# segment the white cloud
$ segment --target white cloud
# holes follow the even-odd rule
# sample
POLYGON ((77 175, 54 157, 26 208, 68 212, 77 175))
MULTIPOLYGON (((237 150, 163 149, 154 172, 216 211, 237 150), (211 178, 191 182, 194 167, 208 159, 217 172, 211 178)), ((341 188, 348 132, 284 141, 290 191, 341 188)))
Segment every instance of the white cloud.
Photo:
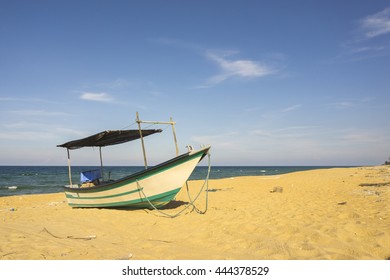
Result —
POLYGON ((292 126, 278 129, 275 131, 312 131, 312 130, 320 128, 320 126, 312 125, 308 125, 306 126, 292 126))
POLYGON ((222 139, 230 138, 233 137, 233 138, 239 134, 235 131, 230 131, 232 132, 228 132, 221 134, 202 136, 194 136, 190 138, 193 140, 193 141, 205 144, 208 143, 220 141, 222 139))
POLYGON ((62 112, 58 112, 39 110, 12 110, 7 112, 9 112, 10 113, 25 116, 59 116, 68 115, 70 114, 62 112))
POLYGON ((53 138, 54 134, 49 132, 25 131, 12 131, 10 132, 0 132, 0 139, 4 140, 21 141, 25 141, 26 138, 30 141, 46 141, 49 139, 53 138))
POLYGON ((236 77, 247 78, 257 78, 273 74, 275 70, 259 62, 251 60, 230 60, 221 55, 211 52, 206 53, 207 58, 216 63, 220 67, 222 71, 220 74, 216 75, 209 79, 209 84, 212 85, 220 83, 230 78, 236 77))
POLYGON ((68 134, 82 137, 85 136, 85 131, 83 130, 77 130, 68 128, 60 127, 57 126, 55 129, 58 133, 59 134, 70 135, 68 134))
POLYGON ((370 95, 370 97, 354 98, 352 98, 348 100, 332 102, 333 103, 322 104, 326 107, 332 108, 335 109, 342 109, 355 108, 363 106, 364 106, 368 105, 366 104, 371 102, 376 98, 372 98, 370 95))
POLYGON ((281 107, 274 110, 264 111, 264 110, 260 113, 259 113, 262 119, 265 120, 269 121, 273 121, 277 119, 285 118, 286 116, 287 115, 294 111, 296 111, 300 110, 303 106, 303 104, 297 104, 293 105, 285 107, 281 107))
POLYGON ((9 101, 22 101, 22 100, 18 98, 6 97, 0 97, 0 101, 4 101, 2 102, 9 101))
POLYGON ((250 131, 249 135, 254 136, 268 137, 272 137, 272 132, 266 130, 260 129, 256 129, 251 131, 250 131))
POLYGON ((85 92, 81 94, 80 98, 84 100, 94 101, 99 102, 113 102, 114 100, 114 98, 110 95, 106 93, 97 93, 85 92))
POLYGON ((24 98, 6 97, 0 97, 0 102, 17 102, 38 103, 44 103, 55 104, 59 104, 59 102, 56 102, 51 100, 35 98, 24 98))
POLYGON ((63 129, 59 129, 53 128, 53 130, 44 129, 37 131, 26 130, 12 131, 14 130, 8 131, 4 131, 0 132, 0 138, 1 140, 24 141, 28 138, 28 141, 41 141, 42 144, 47 142, 51 144, 52 140, 57 140, 60 133, 69 135, 70 134, 79 136, 83 135, 82 132, 78 132, 75 130, 63 129))
POLYGON ((62 135, 67 136, 71 135, 80 137, 85 136, 85 131, 77 130, 64 127, 58 124, 52 124, 37 122, 23 121, 18 122, 5 124, 0 125, 2 129, 0 133, 0 139, 7 140, 13 140, 24 141, 26 138, 29 141, 42 141, 42 140, 46 141, 50 139, 56 139, 62 135))
POLYGON ((126 79, 122 78, 117 78, 117 79, 110 81, 102 83, 97 84, 96 86, 101 88, 105 88, 110 90, 113 89, 124 89, 134 84, 132 82, 126 79))
POLYGON ((361 47, 351 48, 351 53, 356 54, 371 52, 379 52, 385 50, 385 47, 383 46, 371 46, 373 47, 367 46, 363 46, 365 47, 361 47))
MULTIPOLYGON (((339 138, 339 140, 345 143, 352 144, 366 144, 364 143, 376 144, 380 145, 382 143, 389 143, 390 134, 386 131, 382 131, 375 129, 343 129, 338 132, 339 138)), ((374 148, 373 145, 372 148, 374 148)))
POLYGON ((287 141, 287 142, 295 140, 300 141, 304 138, 310 138, 313 134, 318 132, 319 126, 292 126, 288 127, 268 130, 262 129, 255 129, 249 132, 249 135, 253 136, 264 137, 269 138, 272 142, 281 141, 287 141))
POLYGON ((333 108, 340 109, 345 109, 354 107, 356 104, 352 102, 346 101, 340 101, 342 102, 338 102, 326 104, 326 106, 329 106, 333 108))
MULTIPOLYGON (((262 62, 251 60, 236 60, 227 58, 240 53, 236 50, 212 51, 206 49, 202 46, 192 43, 176 39, 168 38, 159 38, 152 41, 162 44, 190 50, 201 54, 214 63, 221 69, 220 73, 215 75, 208 79, 207 83, 203 85, 197 86, 197 88, 207 88, 221 83, 231 78, 258 78, 273 74, 276 72, 276 68, 269 66, 262 62)), ((269 59, 276 61, 281 61, 286 58, 283 54, 274 52, 268 55, 269 59)))
POLYGON ((379 36, 388 33, 390 33, 390 6, 382 11, 372 15, 370 15, 361 20, 361 27, 364 31, 364 35, 368 38, 371 38, 379 36))
POLYGON ((207 135, 200 135, 191 137, 191 140, 195 142, 194 143, 198 144, 202 144, 209 145, 207 144, 216 145, 220 148, 231 149, 237 147, 238 143, 239 135, 240 134, 234 131, 230 131, 232 132, 221 133, 223 134, 207 135))
POLYGON ((298 109, 303 105, 299 104, 294 105, 283 109, 280 111, 283 112, 283 113, 293 111, 298 109))
POLYGON ((345 42, 341 43, 342 52, 329 62, 351 62, 364 60, 383 56, 387 56, 390 54, 389 49, 390 46, 387 40, 381 40, 377 37, 383 37, 390 34, 390 6, 377 13, 362 18, 357 21, 357 30, 356 37, 345 42))

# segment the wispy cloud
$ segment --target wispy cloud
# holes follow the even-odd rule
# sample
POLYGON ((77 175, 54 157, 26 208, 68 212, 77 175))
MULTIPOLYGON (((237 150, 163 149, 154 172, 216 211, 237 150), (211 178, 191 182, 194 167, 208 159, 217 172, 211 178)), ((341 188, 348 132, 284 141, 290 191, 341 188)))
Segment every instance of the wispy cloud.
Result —
POLYGON ((298 110, 304 106, 303 104, 295 104, 286 107, 282 107, 271 110, 262 111, 261 114, 260 114, 263 119, 269 121, 279 119, 288 118, 290 114, 291 113, 298 110))
POLYGON ((365 47, 361 47, 351 48, 350 50, 352 54, 360 54, 370 52, 379 52, 384 50, 386 48, 383 46, 363 46, 365 47))
POLYGON ((195 143, 204 144, 212 144, 210 145, 216 144, 221 148, 233 148, 237 146, 238 145, 237 141, 239 136, 239 133, 235 131, 229 131, 231 132, 226 132, 221 134, 207 135, 200 135, 191 137, 191 140, 195 142, 195 143))
MULTIPOLYGON (((249 59, 233 59, 232 56, 236 55, 240 52, 236 50, 212 51, 202 46, 191 42, 170 38, 156 38, 153 42, 164 45, 190 50, 205 57, 210 61, 217 65, 220 70, 220 72, 208 79, 206 83, 196 87, 199 88, 208 88, 221 83, 229 79, 236 78, 253 79, 275 74, 277 71, 276 67, 271 66, 263 62, 249 59)), ((283 54, 274 52, 275 53, 268 54, 268 58, 274 61, 282 61, 286 58, 283 54)))
POLYGON ((275 131, 296 131, 311 130, 320 128, 320 126, 314 125, 305 125, 307 126, 303 125, 305 126, 291 126, 283 128, 278 129, 275 131))
POLYGON ((77 130, 69 128, 61 127, 61 125, 57 123, 55 124, 51 124, 39 122, 23 121, 18 121, 20 122, 8 123, 2 124, 3 130, 7 130, 8 132, 13 130, 17 130, 17 129, 25 131, 33 129, 33 130, 38 131, 43 131, 54 132, 57 134, 68 134, 81 136, 85 135, 85 131, 77 130))
POLYGON ((59 135, 63 135, 67 136, 71 135, 80 137, 85 135, 85 131, 77 130, 63 127, 59 124, 52 124, 36 122, 22 121, 21 122, 11 123, 0 125, 1 129, 0 134, 0 139, 7 140, 24 141, 22 140, 27 139, 30 141, 47 141, 50 139, 57 139, 59 135))
POLYGON ((133 83, 127 79, 121 78, 117 78, 117 79, 110 81, 105 82, 96 84, 95 86, 100 88, 112 90, 113 89, 115 90, 120 89, 124 89, 129 87, 134 84, 133 83))
POLYGON ((377 44, 366 40, 355 40, 357 41, 348 42, 341 45, 342 52, 338 55, 332 60, 328 61, 328 63, 341 62, 352 62, 365 60, 377 57, 381 57, 386 56, 390 54, 389 50, 389 46, 385 43, 378 45, 374 45, 377 44))
POLYGON ((364 18, 360 21, 360 24, 365 36, 368 38, 371 38, 390 33, 390 7, 387 7, 382 11, 372 15, 370 15, 364 18))
POLYGON ((327 106, 338 109, 342 109, 351 108, 355 106, 356 104, 352 102, 348 101, 340 101, 342 102, 337 102, 326 104, 327 106))
POLYGON ((312 135, 314 131, 318 130, 319 126, 292 126, 288 127, 268 130, 262 129, 255 129, 249 132, 249 135, 263 137, 271 138, 276 141, 278 139, 283 139, 281 140, 290 139, 298 139, 312 135))
POLYGON ((250 130, 249 135, 254 136, 266 137, 270 137, 274 134, 273 133, 267 130, 261 129, 255 129, 251 131, 250 130))
POLYGON ((45 141, 49 139, 53 138, 54 134, 49 132, 29 131, 21 131, 3 132, 4 131, 0 132, 0 139, 5 140, 19 141, 23 141, 25 139, 29 139, 29 141, 45 141))
POLYGON ((26 116, 53 116, 70 115, 67 113, 54 111, 36 110, 10 110, 9 113, 26 116))
MULTIPOLYGON (((370 129, 363 129, 351 128, 349 129, 343 129, 338 132, 337 135, 339 135, 339 140, 343 143, 351 144, 356 143, 364 144, 365 143, 389 143, 390 138, 390 134, 386 131, 379 130, 374 128, 370 129)), ((385 145, 388 147, 388 144, 385 145)))
POLYGON ((85 92, 81 94, 80 99, 91 101, 102 102, 114 102, 114 98, 110 95, 104 92, 100 93, 85 92))
POLYGON ((374 100, 375 100, 375 98, 369 97, 363 97, 361 98, 351 98, 347 100, 340 100, 333 102, 329 103, 325 103, 322 105, 329 108, 338 109, 347 109, 356 108, 364 106, 365 107, 366 106, 374 100))
POLYGON ((303 104, 295 104, 297 105, 290 106, 281 110, 281 112, 284 112, 282 113, 293 111, 298 109, 303 106, 301 105, 303 104))
POLYGON ((0 97, 0 102, 18 102, 35 103, 46 103, 55 104, 59 104, 59 102, 54 101, 45 99, 35 98, 24 98, 6 97, 0 97))
POLYGON ((348 40, 340 44, 342 52, 333 59, 329 61, 330 63, 339 62, 359 61, 378 57, 390 55, 390 47, 388 37, 390 34, 390 6, 374 14, 368 15, 356 21, 355 37, 348 40))
POLYGON ((210 78, 206 86, 205 87, 218 84, 228 79, 237 77, 240 78, 258 78, 273 74, 277 71, 276 70, 260 62, 252 60, 235 60, 227 58, 233 54, 230 52, 226 55, 221 55, 214 52, 206 51, 206 56, 209 60, 217 64, 217 66, 221 69, 220 73, 210 78))

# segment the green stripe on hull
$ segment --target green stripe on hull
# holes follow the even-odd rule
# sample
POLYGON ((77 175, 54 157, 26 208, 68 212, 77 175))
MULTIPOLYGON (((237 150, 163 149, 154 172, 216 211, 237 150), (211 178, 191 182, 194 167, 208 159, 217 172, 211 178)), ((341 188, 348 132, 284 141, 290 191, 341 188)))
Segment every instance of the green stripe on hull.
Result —
MULTIPOLYGON (((140 191, 138 189, 130 191, 126 192, 124 192, 119 194, 103 196, 89 197, 75 197, 67 193, 66 194, 66 198, 73 199, 102 199, 115 197, 119 197, 125 195, 135 193, 140 191)), ((144 188, 140 188, 141 190, 144 188)))
MULTIPOLYGON (((145 208, 152 208, 149 203, 145 198, 141 198, 134 200, 128 201, 124 201, 109 203, 95 203, 91 204, 75 203, 68 203, 72 207, 78 207, 82 208, 93 207, 109 207, 114 208, 118 207, 145 208)), ((153 196, 148 198, 151 202, 154 205, 158 208, 163 206, 173 199, 180 190, 182 188, 178 188, 168 192, 153 196)), ((76 199, 78 198, 73 198, 76 199)))

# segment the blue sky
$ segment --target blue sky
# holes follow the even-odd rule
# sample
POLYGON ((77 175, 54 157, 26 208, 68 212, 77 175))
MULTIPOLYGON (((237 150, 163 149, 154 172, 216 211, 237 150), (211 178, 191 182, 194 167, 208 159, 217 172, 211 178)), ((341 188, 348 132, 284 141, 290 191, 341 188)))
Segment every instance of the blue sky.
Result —
MULTIPOLYGON (((136 110, 144 120, 175 120, 180 150, 184 153, 186 144, 211 144, 213 165, 363 165, 382 164, 390 155, 390 5, 388 1, 170 1, 11 1, 0 0, 0 165, 66 165, 66 151, 56 145, 104 130, 124 128, 134 123, 136 110)), ((143 165, 139 141, 103 150, 106 165, 143 165)), ((145 139, 150 163, 155 164, 175 154, 170 127, 163 127, 165 133, 145 139)), ((72 151, 72 159, 75 164, 98 164, 98 150, 72 151)))

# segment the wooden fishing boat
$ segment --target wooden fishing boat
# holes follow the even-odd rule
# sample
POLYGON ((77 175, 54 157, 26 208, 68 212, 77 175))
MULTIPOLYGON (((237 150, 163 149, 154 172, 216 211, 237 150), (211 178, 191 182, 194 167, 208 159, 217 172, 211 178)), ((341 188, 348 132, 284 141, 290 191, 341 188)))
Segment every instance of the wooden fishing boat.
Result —
POLYGON ((72 207, 91 207, 116 208, 120 207, 133 208, 160 208, 175 198, 176 194, 180 191, 197 165, 209 152, 210 146, 205 146, 197 150, 190 149, 184 154, 178 155, 178 150, 174 125, 174 121, 166 122, 158 122, 140 121, 137 114, 138 129, 132 130, 124 130, 104 131, 85 138, 68 142, 57 146, 67 149, 68 157, 69 179, 70 185, 64 187, 65 193, 68 203, 72 207), (122 178, 117 180, 109 180, 103 178, 103 166, 101 154, 101 148, 106 146, 119 144, 134 140, 141 139, 144 157, 145 169, 141 171, 122 178), (141 129, 141 123, 171 124, 176 146, 176 157, 152 167, 147 167, 147 162, 143 138, 150 135, 161 132, 161 129, 141 129), (73 184, 71 175, 70 154, 70 150, 78 149, 84 147, 99 147, 101 163, 101 169, 86 171, 81 174, 81 184, 73 184))

